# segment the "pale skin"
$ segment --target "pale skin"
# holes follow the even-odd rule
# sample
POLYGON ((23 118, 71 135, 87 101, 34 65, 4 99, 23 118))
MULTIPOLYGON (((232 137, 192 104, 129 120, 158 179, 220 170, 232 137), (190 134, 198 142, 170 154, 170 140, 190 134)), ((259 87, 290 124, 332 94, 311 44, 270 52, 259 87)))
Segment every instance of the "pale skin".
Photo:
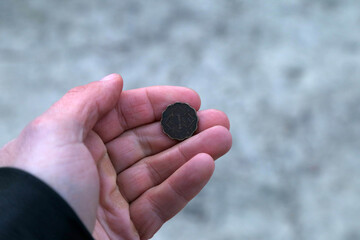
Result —
POLYGON ((190 200, 196 196, 209 180, 215 168, 214 160, 225 154, 231 147, 232 141, 229 129, 229 120, 223 112, 216 110, 203 110, 198 112, 199 126, 196 135, 182 142, 173 141, 162 132, 160 124, 161 112, 170 104, 177 102, 186 102, 197 110, 200 108, 200 99, 197 93, 184 87, 160 86, 122 91, 123 81, 119 74, 111 74, 102 80, 72 89, 46 112, 27 125, 18 137, 0 149, 0 167, 8 166, 19 168, 30 173, 44 181, 62 196, 74 210, 94 238, 100 240, 114 239, 135 240, 143 240, 151 238, 165 222, 178 213, 190 200))

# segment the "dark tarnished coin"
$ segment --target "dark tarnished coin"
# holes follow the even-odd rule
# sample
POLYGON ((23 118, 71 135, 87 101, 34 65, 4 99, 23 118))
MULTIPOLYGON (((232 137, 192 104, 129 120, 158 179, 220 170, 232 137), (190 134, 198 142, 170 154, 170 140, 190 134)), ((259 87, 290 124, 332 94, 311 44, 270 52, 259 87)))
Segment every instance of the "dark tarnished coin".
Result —
POLYGON ((164 132, 166 134, 173 139, 180 140, 180 141, 185 139, 191 137, 196 130, 198 126, 198 118, 196 112, 197 111, 186 103, 177 102, 168 106, 162 114, 161 124, 164 132))

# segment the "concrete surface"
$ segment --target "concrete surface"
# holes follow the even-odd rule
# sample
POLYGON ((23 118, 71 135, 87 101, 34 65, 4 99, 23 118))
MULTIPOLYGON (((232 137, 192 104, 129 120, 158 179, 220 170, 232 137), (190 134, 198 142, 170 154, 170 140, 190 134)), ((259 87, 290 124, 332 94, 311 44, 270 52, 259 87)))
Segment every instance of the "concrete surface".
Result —
POLYGON ((188 86, 199 92, 203 102, 202 108, 218 108, 227 113, 232 123, 233 145, 231 152, 217 162, 216 172, 210 183, 182 213, 169 222, 153 239, 240 240, 310 240, 360 239, 360 140, 360 79, 360 9, 360 2, 353 0, 291 0, 217 1, 213 0, 153 1, 110 1, 80 0, 76 1, 4 0, 0 3, 0 145, 4 144, 16 136, 26 123, 41 113, 72 87, 99 79, 108 73, 117 72, 123 74, 126 89, 163 84, 188 86))

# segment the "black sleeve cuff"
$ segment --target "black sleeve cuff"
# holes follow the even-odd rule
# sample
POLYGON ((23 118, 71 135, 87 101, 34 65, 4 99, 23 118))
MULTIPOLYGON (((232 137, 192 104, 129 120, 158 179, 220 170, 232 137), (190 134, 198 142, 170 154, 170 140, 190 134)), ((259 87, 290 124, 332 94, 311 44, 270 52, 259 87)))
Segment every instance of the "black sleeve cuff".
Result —
POLYGON ((64 199, 46 184, 30 174, 18 169, 12 168, 0 168, 0 239, 14 240, 18 240, 22 239, 27 240, 50 240, 68 240, 72 239, 83 240, 93 240, 91 235, 73 210, 64 199))

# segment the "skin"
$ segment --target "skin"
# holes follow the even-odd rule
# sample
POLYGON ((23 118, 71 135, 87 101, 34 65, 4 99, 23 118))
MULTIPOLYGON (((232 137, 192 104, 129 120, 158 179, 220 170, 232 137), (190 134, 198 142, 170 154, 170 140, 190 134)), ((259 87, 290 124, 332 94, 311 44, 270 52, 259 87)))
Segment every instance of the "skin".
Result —
POLYGON ((209 180, 215 168, 214 160, 225 154, 231 147, 232 141, 229 129, 229 120, 223 112, 216 110, 204 110, 198 112, 199 126, 196 135, 182 142, 171 140, 161 131, 160 120, 162 111, 170 104, 177 102, 187 102, 197 110, 200 108, 200 99, 197 93, 190 89, 170 86, 158 86, 132 90, 122 91, 123 81, 120 75, 112 74, 99 81, 72 89, 46 112, 27 125, 18 137, 0 149, 0 166, 8 166, 18 168, 28 172, 39 178, 49 185, 66 200, 96 239, 111 239, 142 240, 151 238, 165 222, 178 213, 192 198, 196 196, 209 180))

